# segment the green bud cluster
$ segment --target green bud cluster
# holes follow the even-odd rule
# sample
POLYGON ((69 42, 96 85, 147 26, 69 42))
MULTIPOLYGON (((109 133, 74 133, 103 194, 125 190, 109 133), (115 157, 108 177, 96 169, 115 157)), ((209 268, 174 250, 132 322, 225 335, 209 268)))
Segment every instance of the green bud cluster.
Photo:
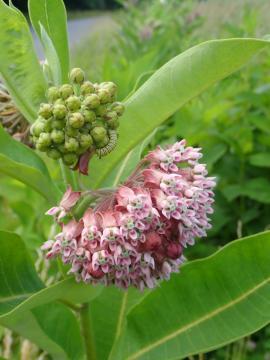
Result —
POLYGON ((85 80, 84 72, 78 68, 73 68, 69 74, 70 84, 64 84, 59 87, 54 86, 49 88, 47 94, 47 98, 48 102, 40 105, 37 119, 31 127, 30 131, 33 143, 38 150, 45 152, 51 158, 56 160, 62 159, 67 166, 75 166, 81 155, 88 151, 95 151, 99 157, 104 156, 114 148, 117 140, 117 129, 119 125, 119 117, 124 113, 124 107, 122 103, 116 101, 117 86, 112 82, 103 82, 99 84, 85 80))

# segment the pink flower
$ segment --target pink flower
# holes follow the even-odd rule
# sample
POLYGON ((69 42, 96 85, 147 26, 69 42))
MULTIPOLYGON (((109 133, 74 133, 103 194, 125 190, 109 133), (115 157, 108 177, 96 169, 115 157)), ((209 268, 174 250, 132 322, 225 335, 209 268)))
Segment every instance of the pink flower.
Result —
POLYGON ((81 194, 80 192, 73 192, 71 187, 69 185, 61 201, 59 206, 49 209, 46 213, 47 215, 51 215, 56 216, 56 217, 58 221, 65 217, 74 206, 80 198, 81 194))
MULTIPOLYGON (((199 148, 186 147, 186 142, 183 140, 165 149, 159 147, 147 155, 127 181, 112 193, 102 192, 96 206, 88 208, 80 221, 71 220, 66 224, 62 224, 62 231, 52 240, 47 241, 42 248, 48 251, 47 257, 60 256, 63 262, 71 265, 70 273, 73 273, 77 280, 92 284, 113 285, 125 289, 130 286, 134 286, 141 290, 155 287, 161 279, 169 280, 171 273, 179 271, 179 267, 185 259, 183 255, 184 248, 195 243, 195 238, 206 236, 206 230, 211 227, 209 216, 213 211, 212 207, 214 195, 215 178, 207 176, 206 165, 198 162, 202 155, 199 148)), ((79 199, 81 193, 73 192, 70 187, 58 207, 48 210, 52 214, 58 214, 58 221, 69 212, 79 199)))

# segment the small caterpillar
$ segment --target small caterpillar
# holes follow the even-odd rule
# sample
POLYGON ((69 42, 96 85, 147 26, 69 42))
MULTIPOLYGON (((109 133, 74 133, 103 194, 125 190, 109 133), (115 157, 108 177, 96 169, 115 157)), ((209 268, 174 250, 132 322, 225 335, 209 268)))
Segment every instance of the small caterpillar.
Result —
POLYGON ((108 132, 109 138, 109 143, 104 147, 100 149, 96 149, 96 152, 99 158, 103 157, 110 153, 116 146, 117 144, 117 140, 118 136, 117 135, 117 131, 113 130, 109 130, 108 132))

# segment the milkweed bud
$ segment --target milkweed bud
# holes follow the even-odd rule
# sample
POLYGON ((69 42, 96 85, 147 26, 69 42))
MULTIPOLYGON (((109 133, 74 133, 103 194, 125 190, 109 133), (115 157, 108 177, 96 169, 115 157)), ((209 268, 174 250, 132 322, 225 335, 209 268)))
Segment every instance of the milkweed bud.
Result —
POLYGON ((60 120, 64 118, 65 118, 66 114, 67 114, 67 110, 65 106, 60 104, 56 104, 55 106, 54 104, 53 110, 53 114, 56 119, 60 119, 60 120))
POLYGON ((57 100, 60 96, 60 95, 59 91, 57 87, 53 86, 48 89, 47 96, 50 103, 51 101, 51 103, 57 100))
POLYGON ((101 117, 105 115, 106 114, 108 109, 107 105, 102 105, 98 106, 95 110, 95 112, 97 116, 101 116, 101 117))
POLYGON ((36 144, 36 149, 42 152, 46 152, 48 150, 49 146, 45 144, 39 142, 39 139, 36 144))
POLYGON ((105 128, 101 126, 99 126, 95 127, 91 132, 91 135, 93 138, 95 142, 95 143, 99 143, 103 141, 104 137, 105 139, 107 135, 107 132, 105 128))
POLYGON ((43 117, 45 119, 47 119, 51 117, 52 115, 52 109, 50 104, 41 104, 39 111, 39 115, 43 117))
POLYGON ((67 128, 66 126, 65 132, 67 136, 71 137, 75 137, 79 134, 79 130, 70 126, 68 126, 67 128))
POLYGON ((116 119, 112 119, 107 121, 107 124, 110 129, 114 130, 118 128, 119 126, 119 122, 117 118, 116 119))
POLYGON ((74 94, 73 88, 72 85, 68 84, 65 84, 61 86, 59 91, 61 96, 61 98, 65 100, 66 99, 70 96, 74 94))
POLYGON ((107 145, 108 145, 110 139, 109 139, 108 135, 105 135, 101 141, 95 143, 95 145, 97 149, 101 149, 107 145))
POLYGON ((93 109, 97 108, 100 104, 100 102, 99 98, 96 94, 92 94, 90 95, 89 95, 84 99, 83 104, 87 109, 93 109))
POLYGON ((78 112, 71 114, 68 120, 68 124, 72 127, 76 129, 77 129, 81 128, 84 124, 84 118, 82 114, 78 112))
POLYGON ((118 118, 118 116, 116 112, 114 111, 109 111, 111 112, 107 112, 104 116, 105 119, 108 120, 117 120, 118 118))
POLYGON ((49 133, 46 133, 44 132, 40 134, 38 139, 38 143, 45 146, 49 146, 51 143, 51 137, 49 133))
POLYGON ((111 107, 111 111, 112 110, 116 112, 118 116, 121 116, 124 112, 125 108, 123 104, 119 102, 114 102, 111 107))
POLYGON ((85 109, 86 110, 83 110, 82 114, 83 114, 85 122, 88 123, 93 123, 96 119, 96 115, 94 111, 89 110, 85 109))
POLYGON ((42 132, 45 132, 45 121, 40 119, 39 119, 31 126, 30 130, 31 134, 38 137, 42 132))
POLYGON ((54 105, 64 105, 65 107, 65 101, 61 98, 57 99, 54 103, 54 105))
POLYGON ((75 164, 78 160, 78 156, 74 153, 68 153, 63 155, 63 161, 66 165, 70 166, 75 164))
POLYGON ((82 84, 84 80, 85 76, 83 70, 79 68, 73 68, 70 73, 70 79, 72 83, 78 84, 82 84))
POLYGON ((63 143, 64 141, 65 136, 63 131, 54 129, 51 133, 51 138, 54 143, 59 144, 63 143))
POLYGON ((93 144, 93 140, 91 135, 89 134, 81 134, 79 138, 79 141, 80 147, 87 149, 88 148, 93 144))
POLYGON ((79 146, 79 145, 78 141, 74 138, 69 138, 65 140, 65 145, 64 143, 65 149, 69 152, 76 152, 78 150, 79 146))
POLYGON ((51 117, 50 119, 46 120, 44 124, 44 132, 49 133, 52 131, 52 121, 53 121, 51 117))
POLYGON ((90 94, 94 92, 95 90, 95 89, 93 85, 90 81, 88 81, 84 82, 81 86, 81 94, 84 95, 90 94))
POLYGON ((79 110, 81 106, 81 102, 79 98, 76 96, 71 96, 66 100, 66 104, 69 110, 71 111, 75 111, 79 110))
POLYGON ((103 89, 98 90, 98 97, 100 101, 101 104, 106 104, 106 103, 110 102, 111 96, 110 92, 106 89, 105 89, 101 88, 103 89))
POLYGON ((117 91, 117 87, 115 83, 111 82, 104 82, 100 84, 100 88, 108 90, 110 94, 110 96, 114 96, 115 95, 117 91))
POLYGON ((47 152, 47 156, 55 160, 57 160, 61 158, 61 154, 60 151, 59 151, 55 149, 49 149, 47 152))
POLYGON ((52 120, 51 124, 52 128, 52 129, 56 129, 61 130, 65 127, 65 122, 62 120, 52 120))

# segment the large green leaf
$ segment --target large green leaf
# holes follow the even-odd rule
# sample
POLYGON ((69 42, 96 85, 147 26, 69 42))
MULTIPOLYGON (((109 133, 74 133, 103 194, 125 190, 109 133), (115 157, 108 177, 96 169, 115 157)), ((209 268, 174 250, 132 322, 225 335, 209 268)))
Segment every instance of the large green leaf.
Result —
POLYGON ((28 121, 32 122, 35 120, 37 111, 39 105, 44 99, 46 88, 46 83, 42 71, 35 53, 30 30, 26 20, 22 14, 16 8, 7 6, 2 0, 0 1, 0 74, 3 78, 11 95, 20 111, 24 114, 28 121))
POLYGON ((16 178, 34 189, 47 199, 50 203, 55 204, 59 192, 49 174, 47 167, 38 155, 28 147, 17 141, 7 134, 4 129, 0 126, 0 172, 16 178))
POLYGON ((48 35, 52 41, 53 45, 56 50, 58 57, 60 61, 62 72, 62 80, 63 82, 67 81, 69 69, 69 52, 67 30, 67 17, 65 8, 63 0, 29 0, 28 5, 30 18, 33 26, 40 39, 42 39, 40 24, 41 23, 48 35))
POLYGON ((1 268, 0 289, 0 321, 13 319, 30 310, 38 306, 57 300, 65 302, 76 303, 90 301, 100 293, 101 287, 95 287, 81 283, 77 283, 73 277, 64 280, 45 288, 38 276, 29 257, 26 247, 20 237, 16 234, 0 231, 0 262, 1 268))
POLYGON ((97 360, 101 360, 108 359, 109 354, 112 347, 119 337, 124 326, 127 312, 136 304, 140 302, 147 293, 142 293, 137 290, 133 289, 126 291, 121 290, 114 287, 108 287, 103 290, 101 294, 90 303, 89 310, 89 323, 92 329, 93 337, 93 343, 95 348, 94 352, 97 360))
POLYGON ((163 66, 138 89, 126 102, 126 110, 121 120, 119 142, 118 148, 104 159, 100 160, 96 158, 91 160, 90 169, 95 174, 90 181, 90 186, 97 187, 103 182, 107 175, 127 153, 184 104, 191 99, 199 94, 211 85, 227 76, 238 69, 250 59, 255 54, 264 47, 269 46, 270 42, 265 40, 251 39, 226 39, 224 40, 214 40, 203 43, 192 48, 175 57, 163 66))
POLYGON ((181 273, 173 276, 171 280, 162 284, 160 288, 154 291, 133 308, 127 316, 127 325, 111 358, 124 360, 145 359, 165 360, 180 359, 192 354, 209 351, 258 330, 270 321, 270 232, 265 232, 236 241, 229 244, 209 258, 188 263, 182 269, 181 273))

